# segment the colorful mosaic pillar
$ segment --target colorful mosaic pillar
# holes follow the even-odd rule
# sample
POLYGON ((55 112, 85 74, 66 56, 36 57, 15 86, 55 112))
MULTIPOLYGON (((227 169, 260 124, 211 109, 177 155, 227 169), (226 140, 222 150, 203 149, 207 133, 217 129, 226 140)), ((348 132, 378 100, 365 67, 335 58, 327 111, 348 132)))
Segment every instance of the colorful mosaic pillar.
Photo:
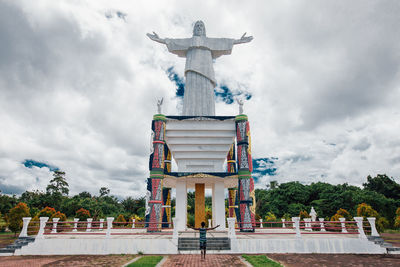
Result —
MULTIPOLYGON (((228 191, 228 202, 229 208, 228 206, 229 213, 229 217, 232 218, 232 217, 236 218, 236 221, 238 221, 237 214, 238 216, 238 206, 237 191, 237 187, 233 187, 235 188, 229 188, 228 191)), ((236 173, 236 162, 235 157, 236 159, 235 150, 235 144, 233 143, 228 153, 227 158, 227 172, 230 173, 236 173)))
POLYGON ((170 227, 171 219, 171 188, 163 188, 162 193, 163 204, 162 209, 162 219, 163 225, 162 223, 162 228, 168 228, 170 227))
POLYGON ((252 169, 251 146, 250 128, 247 116, 242 114, 235 117, 236 124, 237 146, 238 175, 238 187, 239 195, 238 193, 239 205, 239 219, 240 231, 253 232, 255 227, 255 207, 254 182, 251 176, 252 169))
POLYGON ((163 203, 162 196, 162 187, 164 175, 164 161, 165 155, 164 153, 165 143, 164 139, 165 135, 165 123, 166 119, 164 115, 160 114, 153 115, 152 128, 152 138, 151 153, 149 162, 150 178, 148 177, 146 201, 146 221, 147 231, 155 232, 161 230, 162 212, 162 207, 163 203))

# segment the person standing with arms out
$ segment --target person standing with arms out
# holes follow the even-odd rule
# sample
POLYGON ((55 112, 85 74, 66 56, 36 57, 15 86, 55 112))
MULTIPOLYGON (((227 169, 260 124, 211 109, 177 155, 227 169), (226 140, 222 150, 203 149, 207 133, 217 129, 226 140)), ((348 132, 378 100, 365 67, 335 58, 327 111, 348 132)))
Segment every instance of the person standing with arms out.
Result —
POLYGON ((199 238, 201 254, 203 259, 205 259, 206 251, 206 243, 207 245, 206 232, 209 230, 213 230, 220 226, 221 225, 218 225, 212 228, 205 228, 205 222, 201 222, 201 228, 193 228, 189 226, 188 227, 194 230, 199 230, 199 238))

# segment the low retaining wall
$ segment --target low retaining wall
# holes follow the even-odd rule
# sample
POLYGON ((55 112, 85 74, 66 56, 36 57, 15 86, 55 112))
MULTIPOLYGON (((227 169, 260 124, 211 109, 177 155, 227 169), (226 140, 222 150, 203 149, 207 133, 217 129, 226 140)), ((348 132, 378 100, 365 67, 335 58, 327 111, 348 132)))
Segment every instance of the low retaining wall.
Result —
MULTIPOLYGON (((179 254, 196 253, 199 251, 188 251, 182 252, 177 250, 177 243, 170 238, 122 238, 114 237, 109 239, 103 238, 52 238, 38 239, 24 247, 15 251, 14 255, 75 255, 82 254, 93 255, 116 254, 137 254, 141 252, 145 254, 179 254)), ((277 238, 269 239, 242 239, 231 239, 231 250, 215 251, 207 251, 211 254, 224 253, 222 254, 255 253, 330 253, 346 254, 344 253, 361 254, 382 254, 386 253, 386 249, 365 239, 355 238, 303 238, 281 239, 277 238)))

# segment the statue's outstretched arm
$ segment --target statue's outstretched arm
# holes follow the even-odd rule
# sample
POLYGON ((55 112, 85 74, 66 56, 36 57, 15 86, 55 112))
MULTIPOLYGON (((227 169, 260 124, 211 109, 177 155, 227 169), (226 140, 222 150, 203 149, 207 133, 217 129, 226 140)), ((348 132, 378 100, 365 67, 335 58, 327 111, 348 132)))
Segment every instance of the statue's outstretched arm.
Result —
POLYGON ((244 33, 240 39, 233 40, 235 41, 232 43, 236 44, 247 43, 253 40, 253 36, 250 36, 246 37, 246 33, 244 33))
POLYGON ((163 44, 167 43, 165 41, 165 39, 160 38, 154 31, 153 34, 147 33, 147 36, 152 40, 163 44))

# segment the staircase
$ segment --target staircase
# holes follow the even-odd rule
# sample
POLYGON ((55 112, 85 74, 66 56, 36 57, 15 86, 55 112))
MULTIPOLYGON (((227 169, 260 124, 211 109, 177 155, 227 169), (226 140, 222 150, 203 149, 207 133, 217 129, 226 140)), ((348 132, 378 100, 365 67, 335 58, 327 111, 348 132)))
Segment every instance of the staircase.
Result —
POLYGON ((3 253, 7 253, 7 254, 16 252, 15 251, 15 250, 27 245, 32 242, 34 242, 35 238, 31 237, 20 237, 16 240, 15 240, 13 244, 9 245, 4 248, 0 248, 0 255, 3 253))
MULTIPOLYGON (((211 237, 207 238, 207 250, 230 250, 231 248, 231 243, 229 238, 227 237, 211 237)), ((200 249, 199 242, 199 238, 195 238, 183 237, 182 238, 178 238, 178 250, 181 251, 194 250, 198 250, 200 249)))
POLYGON ((378 236, 379 237, 373 236, 367 236, 368 240, 375 243, 376 244, 380 245, 381 247, 386 248, 388 254, 400 254, 400 247, 393 247, 393 245, 384 241, 384 239, 378 236))

